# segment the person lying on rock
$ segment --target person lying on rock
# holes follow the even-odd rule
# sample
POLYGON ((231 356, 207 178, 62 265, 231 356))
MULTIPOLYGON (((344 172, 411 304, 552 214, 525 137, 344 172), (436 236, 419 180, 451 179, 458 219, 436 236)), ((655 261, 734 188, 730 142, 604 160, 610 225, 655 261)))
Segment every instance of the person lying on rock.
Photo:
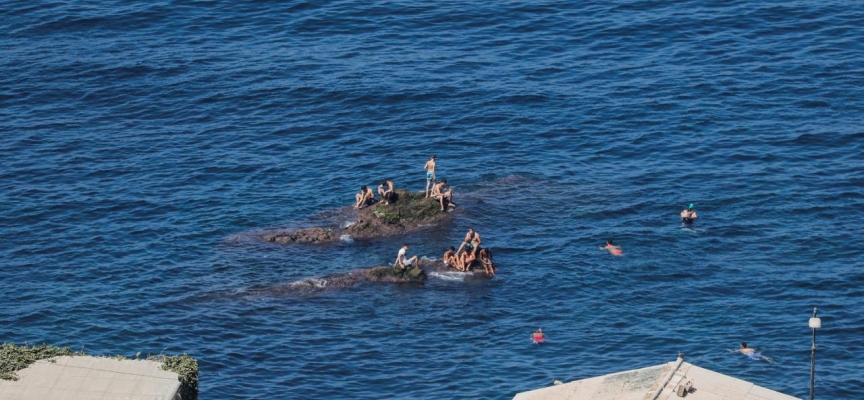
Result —
POLYGON ((407 244, 403 244, 397 255, 394 265, 395 268, 403 269, 403 270, 410 266, 414 265, 419 267, 418 260, 418 256, 416 255, 406 259, 406 252, 409 247, 407 244))
POLYGON ((375 197, 373 191, 366 186, 362 184, 360 192, 355 195, 356 202, 354 208, 362 209, 363 207, 374 204, 376 202, 375 197))
POLYGON ((393 182, 388 180, 383 180, 378 187, 378 192, 383 200, 385 205, 389 205, 393 200, 394 195, 395 197, 395 186, 393 182))
POLYGON ((441 207, 441 211, 445 211, 445 202, 451 206, 456 207, 456 204, 452 202, 452 190, 450 189, 445 190, 447 187, 447 179, 442 179, 439 183, 435 184, 432 188, 432 197, 439 201, 441 207))

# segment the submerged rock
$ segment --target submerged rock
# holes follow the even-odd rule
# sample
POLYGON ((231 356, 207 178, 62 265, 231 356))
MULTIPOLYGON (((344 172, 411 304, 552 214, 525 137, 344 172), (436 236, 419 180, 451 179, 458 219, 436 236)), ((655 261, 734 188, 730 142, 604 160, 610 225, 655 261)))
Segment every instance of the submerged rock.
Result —
POLYGON ((368 239, 403 234, 420 228, 426 225, 449 219, 452 214, 441 210, 438 200, 426 198, 424 193, 413 193, 399 188, 396 192, 396 201, 386 205, 380 202, 356 211, 356 217, 354 222, 343 228, 335 228, 331 229, 320 227, 266 233, 261 235, 262 239, 269 242, 282 243, 329 243, 338 241, 346 235, 353 239, 368 239))
POLYGON ((377 282, 419 284, 424 284, 428 276, 423 269, 412 266, 403 270, 388 266, 380 266, 376 267, 356 270, 347 273, 331 275, 323 277, 309 278, 276 287, 251 291, 252 294, 280 293, 305 294, 315 293, 331 289, 342 289, 351 287, 364 282, 377 282))

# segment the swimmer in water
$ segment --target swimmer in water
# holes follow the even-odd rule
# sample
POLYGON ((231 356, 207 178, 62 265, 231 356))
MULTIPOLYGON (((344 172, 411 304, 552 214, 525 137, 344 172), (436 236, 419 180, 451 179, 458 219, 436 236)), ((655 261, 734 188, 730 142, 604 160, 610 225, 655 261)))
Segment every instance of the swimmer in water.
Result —
POLYGON ((694 209, 694 204, 690 203, 688 208, 683 210, 680 215, 683 222, 687 224, 692 224, 698 217, 694 209))
POLYGON ((754 360, 761 360, 765 361, 769 363, 773 363, 773 360, 771 358, 764 356, 754 348, 749 348, 746 342, 742 342, 739 349, 736 351, 741 353, 754 360))
POLYGON ((542 333, 542 328, 538 328, 538 330, 533 333, 532 334, 531 339, 532 337, 532 343, 535 344, 539 344, 544 342, 545 340, 545 336, 543 332, 542 333))
POLYGON ((600 247, 600 249, 607 250, 611 254, 616 256, 620 256, 624 254, 620 247, 614 244, 613 243, 611 239, 608 239, 605 247, 600 247))

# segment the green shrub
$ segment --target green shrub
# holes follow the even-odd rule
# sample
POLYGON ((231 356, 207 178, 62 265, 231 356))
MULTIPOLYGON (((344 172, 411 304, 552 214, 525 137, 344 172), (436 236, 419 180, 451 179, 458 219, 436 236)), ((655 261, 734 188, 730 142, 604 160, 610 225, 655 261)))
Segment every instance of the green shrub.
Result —
POLYGON ((183 355, 173 356, 166 356, 162 355, 152 356, 148 356, 148 360, 161 362, 163 370, 174 372, 180 376, 181 382, 180 394, 182 399, 187 400, 192 400, 197 399, 199 387, 198 372, 198 365, 197 360, 184 353, 183 355))

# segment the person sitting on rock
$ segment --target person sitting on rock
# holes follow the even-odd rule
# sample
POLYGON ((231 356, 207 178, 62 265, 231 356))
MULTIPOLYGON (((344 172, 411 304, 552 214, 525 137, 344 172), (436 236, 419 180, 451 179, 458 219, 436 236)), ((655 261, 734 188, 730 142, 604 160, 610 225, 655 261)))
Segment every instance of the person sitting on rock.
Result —
POLYGON ((456 204, 452 202, 452 190, 450 189, 445 190, 447 187, 447 179, 442 179, 439 183, 435 184, 432 188, 432 197, 438 200, 441 207, 441 211, 445 211, 445 201, 451 206, 456 207, 456 204))
POLYGON ((491 250, 483 248, 485 249, 480 250, 479 255, 479 260, 484 268, 485 273, 490 276, 495 276, 495 271, 491 256, 491 250))
POLYGON ((373 191, 366 186, 362 184, 360 192, 355 195, 356 202, 354 208, 362 209, 363 207, 371 205, 376 202, 375 197, 373 191))
POLYGON ((453 259, 455 256, 455 248, 452 246, 443 254, 442 259, 445 266, 454 266, 453 259))
POLYGON ((475 231, 470 227, 465 237, 457 252, 463 252, 463 248, 467 252, 471 252, 476 258, 476 253, 478 248, 481 243, 481 239, 479 233, 475 231))
POLYGON ((466 251, 461 253, 460 258, 461 264, 463 267, 462 271, 469 271, 472 269, 471 266, 473 262, 474 262, 476 258, 474 254, 470 252, 466 251))
POLYGON ((468 270, 464 260, 465 253, 455 253, 451 258, 451 265, 456 269, 463 272, 468 270))
POLYGON ((395 194, 395 187, 393 182, 388 180, 383 180, 378 187, 378 192, 383 200, 385 205, 389 205, 393 201, 395 194))
POLYGON ((394 268, 405 269, 409 266, 418 266, 418 257, 416 254, 412 257, 406 259, 406 252, 409 247, 407 244, 403 244, 397 255, 394 265, 394 268))

